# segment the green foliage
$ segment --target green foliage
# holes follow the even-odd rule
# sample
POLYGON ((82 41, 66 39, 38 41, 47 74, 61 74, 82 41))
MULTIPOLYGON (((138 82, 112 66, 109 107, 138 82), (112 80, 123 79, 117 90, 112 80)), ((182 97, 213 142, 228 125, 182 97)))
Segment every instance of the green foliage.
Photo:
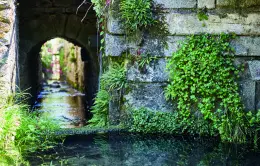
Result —
POLYGON ((65 51, 63 47, 59 50, 60 63, 60 67, 63 72, 67 71, 66 70, 65 59, 65 51))
POLYGON ((235 81, 239 71, 233 65, 233 50, 230 46, 229 41, 235 36, 226 34, 216 35, 202 34, 204 35, 193 36, 189 37, 187 41, 183 43, 180 49, 175 53, 173 55, 168 62, 167 67, 171 81, 165 90, 166 98, 169 100, 177 100, 178 108, 178 123, 185 127, 186 132, 192 133, 195 130, 190 127, 194 125, 194 119, 203 118, 205 128, 211 127, 203 133, 206 133, 210 135, 220 134, 222 141, 235 142, 241 142, 245 141, 247 127, 244 116, 243 108, 238 91, 238 85, 235 81))
POLYGON ((126 71, 124 63, 121 64, 117 63, 113 63, 109 68, 101 77, 100 81, 101 89, 107 90, 108 91, 119 90, 125 87, 126 83, 126 71))
POLYGON ((134 109, 130 111, 130 117, 132 118, 131 121, 130 130, 135 132, 152 133, 176 133, 177 128, 178 130, 178 126, 176 123, 176 114, 170 113, 161 112, 157 111, 152 111, 146 108, 142 108, 138 109, 134 109))
POLYGON ((52 58, 52 54, 50 52, 52 48, 52 47, 51 43, 47 42, 41 47, 41 58, 42 64, 45 69, 49 69, 51 68, 52 58))
POLYGON ((91 126, 104 127, 108 125, 108 113, 110 97, 108 92, 105 90, 100 90, 97 94, 96 98, 95 99, 94 106, 93 106, 91 111, 93 115, 93 117, 89 122, 91 126))
POLYGON ((142 30, 153 25, 154 23, 154 21, 151 6, 152 8, 151 0, 122 0, 120 3, 120 16, 122 20, 122 23, 124 28, 127 32, 127 34, 134 34, 138 31, 142 30))
POLYGON ((197 16, 200 21, 207 20, 208 20, 208 15, 206 14, 206 10, 204 9, 205 10, 201 9, 203 10, 199 10, 197 14, 197 16))
POLYGON ((31 114, 28 112, 29 108, 28 106, 22 103, 24 96, 24 94, 7 94, 2 91, 2 95, 0 99, 0 136, 0 165, 18 165, 22 164, 27 166, 29 164, 22 158, 30 152, 34 152, 37 150, 44 150, 52 147, 56 142, 56 137, 53 132, 60 127, 52 120, 31 114))
POLYGON ((108 125, 108 118, 109 102, 111 98, 109 92, 116 90, 122 90, 126 85, 126 72, 125 65, 124 63, 120 64, 116 63, 113 63, 106 72, 103 73, 100 80, 100 90, 99 90, 95 99, 94 106, 93 106, 91 111, 93 114, 93 118, 89 121, 91 124, 91 126, 104 127, 108 125))
POLYGON ((94 5, 94 9, 96 13, 96 14, 98 17, 99 18, 104 14, 105 2, 105 0, 91 0, 91 1, 94 5))
POLYGON ((136 60, 138 64, 139 69, 140 68, 144 68, 147 64, 148 66, 152 61, 157 59, 157 57, 153 57, 148 54, 141 54, 140 56, 136 56, 136 60))
POLYGON ((76 50, 74 46, 73 45, 70 49, 69 55, 69 59, 71 63, 76 63, 77 61, 77 59, 75 53, 76 50))
POLYGON ((59 129, 59 125, 52 120, 47 117, 43 116, 39 116, 34 113, 28 113, 27 111, 23 111, 21 114, 21 120, 19 128, 16 132, 16 146, 20 149, 23 154, 23 155, 28 153, 35 152, 39 150, 43 151, 51 148, 56 145, 57 136, 56 136, 54 132, 59 129))

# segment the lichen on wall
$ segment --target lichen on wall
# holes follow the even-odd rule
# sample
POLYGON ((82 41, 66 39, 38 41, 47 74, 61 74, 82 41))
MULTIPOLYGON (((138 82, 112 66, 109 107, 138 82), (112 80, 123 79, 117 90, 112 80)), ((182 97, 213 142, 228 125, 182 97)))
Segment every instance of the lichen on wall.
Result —
POLYGON ((0 78, 1 82, 4 82, 4 85, 7 92, 11 92, 15 91, 15 87, 19 82, 19 78, 16 77, 16 67, 17 63, 16 61, 17 53, 18 33, 17 29, 16 8, 14 2, 8 1, 1 1, 0 4, 0 78))

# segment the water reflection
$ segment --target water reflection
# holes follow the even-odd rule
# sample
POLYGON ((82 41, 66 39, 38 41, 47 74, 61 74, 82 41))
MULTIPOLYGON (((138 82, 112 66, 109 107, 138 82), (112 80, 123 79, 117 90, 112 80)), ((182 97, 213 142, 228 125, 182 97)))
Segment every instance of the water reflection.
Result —
POLYGON ((85 95, 67 85, 66 82, 52 81, 48 81, 48 83, 43 86, 42 90, 38 96, 37 102, 35 103, 34 108, 38 110, 36 111, 42 112, 48 116, 54 119, 59 123, 60 123, 63 128, 72 128, 79 127, 83 126, 86 120, 85 119, 86 115, 85 108, 85 95))
POLYGON ((88 136, 73 136, 67 139, 64 146, 58 148, 51 152, 44 154, 37 154, 38 158, 43 158, 42 163, 31 159, 32 165, 44 164, 48 164, 50 163, 59 165, 61 162, 65 165, 77 165, 81 166, 88 165, 92 165, 119 166, 123 165, 130 166, 152 166, 197 165, 203 166, 210 165, 260 165, 260 152, 251 150, 249 146, 241 146, 230 144, 222 144, 215 140, 211 139, 190 139, 179 137, 147 135, 137 135, 120 133, 122 134, 103 134, 88 136))

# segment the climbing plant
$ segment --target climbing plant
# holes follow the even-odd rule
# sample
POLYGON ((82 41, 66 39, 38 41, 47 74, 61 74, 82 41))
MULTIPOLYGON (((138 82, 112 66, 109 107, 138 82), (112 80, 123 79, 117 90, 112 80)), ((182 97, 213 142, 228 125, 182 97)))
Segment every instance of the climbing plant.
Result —
POLYGON ((196 119, 202 119, 210 128, 206 127, 207 130, 202 132, 212 135, 219 134, 222 140, 231 142, 236 141, 240 142, 245 140, 247 126, 244 117, 243 107, 238 91, 238 85, 235 81, 235 79, 238 75, 239 70, 233 66, 234 51, 231 47, 229 41, 235 37, 234 35, 223 34, 219 35, 201 34, 203 35, 192 35, 184 42, 182 44, 179 50, 171 57, 167 63, 167 68, 170 78, 170 82, 165 91, 166 97, 168 100, 177 101, 178 116, 177 119, 178 123, 184 126, 185 132, 192 132, 194 123, 196 123, 196 119))

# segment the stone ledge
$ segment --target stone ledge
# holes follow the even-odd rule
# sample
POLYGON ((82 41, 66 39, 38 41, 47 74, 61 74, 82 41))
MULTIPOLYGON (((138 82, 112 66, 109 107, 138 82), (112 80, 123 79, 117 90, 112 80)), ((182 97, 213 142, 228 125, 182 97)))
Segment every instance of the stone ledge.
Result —
MULTIPOLYGON (((229 33, 233 32, 239 35, 260 35, 260 14, 256 13, 251 13, 244 17, 240 15, 235 13, 227 14, 225 18, 221 18, 219 15, 211 14, 208 15, 208 20, 203 21, 199 21, 196 13, 184 13, 173 12, 165 14, 166 21, 169 26, 169 31, 171 35, 186 35, 204 33, 229 33)), ((124 34, 124 31, 120 25, 120 20, 111 17, 108 21, 108 32, 112 34, 124 34)))
MULTIPOLYGON (((166 49, 158 39, 154 39, 148 38, 144 40, 143 45, 140 49, 144 54, 150 54, 151 56, 162 57, 166 56, 167 57, 172 56, 173 53, 177 51, 179 47, 179 43, 185 40, 187 38, 184 36, 169 36, 167 41, 168 47, 166 49)), ((231 46, 235 49, 235 55, 240 56, 260 56, 260 37, 238 36, 236 39, 231 42, 231 46)), ((115 56, 119 56, 123 53, 130 50, 130 54, 136 55, 136 49, 140 47, 135 44, 131 43, 131 44, 127 43, 125 37, 123 36, 116 36, 107 34, 106 37, 106 55, 115 56)))
POLYGON ((162 5, 163 8, 168 8, 166 9, 173 8, 178 8, 176 9, 183 8, 195 8, 197 4, 197 1, 195 0, 154 0, 154 3, 157 5, 162 5))
POLYGON ((211 13, 208 17, 208 20, 204 21, 199 21, 199 20, 196 13, 188 14, 173 13, 170 13, 166 14, 166 22, 167 22, 169 26, 169 30, 172 35, 186 35, 204 33, 214 33, 218 34, 223 32, 226 33, 231 33, 231 32, 235 33, 239 35, 260 35, 260 14, 253 13, 248 15, 247 17, 243 17, 238 14, 227 14, 227 17, 223 18, 219 18, 221 17, 217 15, 211 15, 211 13), (202 26, 204 22, 205 26, 202 26))
POLYGON ((154 61, 150 63, 152 64, 146 65, 142 70, 135 61, 134 65, 129 66, 128 70, 127 71, 127 79, 128 81, 139 82, 164 82, 168 81, 168 75, 166 71, 166 59, 162 58, 159 59, 154 61))
POLYGON ((260 6, 260 0, 244 0, 237 2, 233 0, 215 0, 217 1, 216 3, 218 7, 239 7, 246 8, 251 7, 260 6))
POLYGON ((214 9, 216 7, 215 2, 215 0, 198 0, 198 8, 202 8, 206 7, 208 9, 214 9))

